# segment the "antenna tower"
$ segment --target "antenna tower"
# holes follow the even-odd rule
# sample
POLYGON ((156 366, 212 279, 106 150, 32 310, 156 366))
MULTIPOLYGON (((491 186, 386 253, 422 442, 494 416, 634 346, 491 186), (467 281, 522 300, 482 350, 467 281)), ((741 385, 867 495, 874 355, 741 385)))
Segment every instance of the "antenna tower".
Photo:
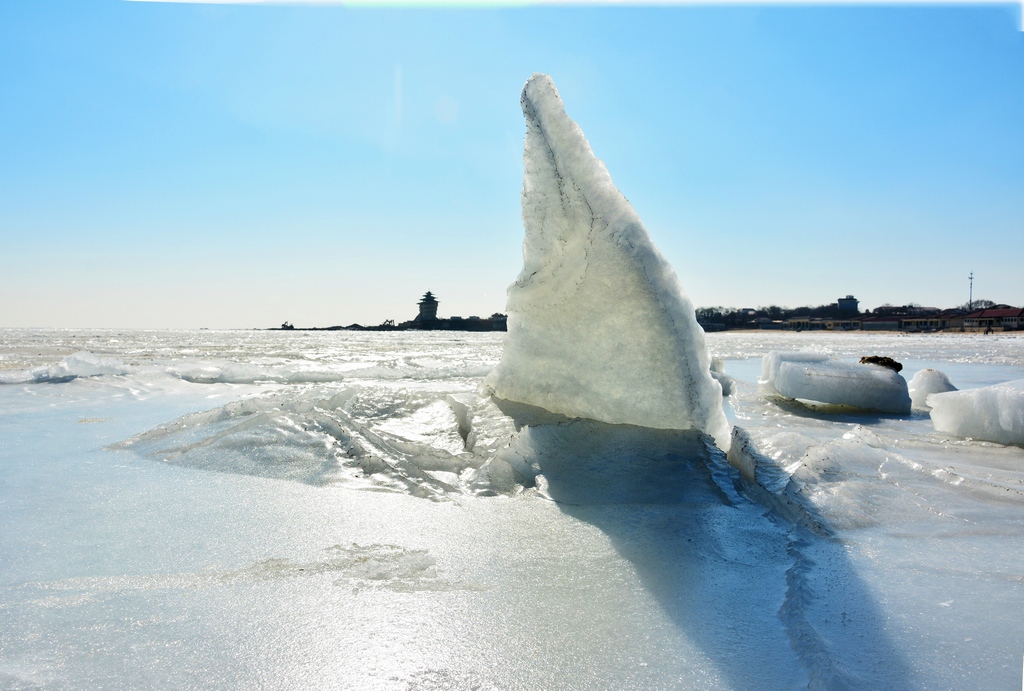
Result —
POLYGON ((969 277, 969 281, 970 289, 969 296, 968 311, 971 312, 973 311, 973 272, 970 272, 969 277))

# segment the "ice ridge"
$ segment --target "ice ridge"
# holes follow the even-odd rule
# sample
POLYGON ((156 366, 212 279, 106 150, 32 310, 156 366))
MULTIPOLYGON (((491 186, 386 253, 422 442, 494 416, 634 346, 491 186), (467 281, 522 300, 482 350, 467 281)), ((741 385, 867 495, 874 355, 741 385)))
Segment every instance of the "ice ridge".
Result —
POLYGON ((129 368, 121 361, 115 358, 101 357, 87 351, 80 351, 66 357, 54 365, 24 370, 15 370, 8 372, 0 372, 0 384, 49 383, 65 383, 81 377, 91 377, 109 375, 123 375, 129 373, 129 368))
POLYGON ((728 448, 730 430, 722 408, 722 387, 712 378, 710 357, 692 305, 682 290, 675 272, 656 248, 633 208, 613 183, 605 166, 594 154, 580 127, 568 117, 552 79, 537 73, 527 81, 520 100, 526 123, 522 204, 525 231, 523 270, 508 291, 508 331, 500 364, 485 380, 484 389, 500 398, 525 403, 571 417, 665 429, 696 429, 711 435, 721 448, 728 448))

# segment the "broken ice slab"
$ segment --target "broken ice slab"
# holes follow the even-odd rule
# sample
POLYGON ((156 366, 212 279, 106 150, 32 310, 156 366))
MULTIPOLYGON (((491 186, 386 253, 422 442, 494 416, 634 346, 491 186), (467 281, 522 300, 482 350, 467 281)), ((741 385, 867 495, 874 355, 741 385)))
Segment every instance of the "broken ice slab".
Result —
POLYGON ((846 363, 822 354, 802 352, 771 352, 764 356, 759 384, 763 393, 789 398, 850 407, 887 413, 905 414, 911 411, 911 401, 906 380, 892 369, 874 364, 846 363))
POLYGON ((913 408, 926 411, 930 410, 927 400, 928 396, 935 393, 943 393, 958 390, 944 373, 934 369, 927 368, 919 371, 912 377, 908 386, 913 408))
POLYGON ((974 389, 933 394, 927 397, 927 403, 931 408, 932 423, 937 431, 957 436, 1005 444, 1024 445, 1024 379, 974 389))

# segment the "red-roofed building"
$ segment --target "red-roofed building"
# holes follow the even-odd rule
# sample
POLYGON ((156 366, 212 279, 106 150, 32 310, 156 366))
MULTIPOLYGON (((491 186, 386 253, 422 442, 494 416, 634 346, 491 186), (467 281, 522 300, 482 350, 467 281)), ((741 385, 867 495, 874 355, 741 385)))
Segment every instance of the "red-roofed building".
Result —
POLYGON ((1024 309, 1014 308, 1001 305, 996 307, 975 312, 964 316, 964 328, 971 330, 1016 330, 1024 328, 1024 309))
POLYGON ((905 317, 901 318, 901 330, 910 332, 956 330, 962 330, 964 326, 964 315, 962 311, 957 309, 933 310, 926 315, 905 317))

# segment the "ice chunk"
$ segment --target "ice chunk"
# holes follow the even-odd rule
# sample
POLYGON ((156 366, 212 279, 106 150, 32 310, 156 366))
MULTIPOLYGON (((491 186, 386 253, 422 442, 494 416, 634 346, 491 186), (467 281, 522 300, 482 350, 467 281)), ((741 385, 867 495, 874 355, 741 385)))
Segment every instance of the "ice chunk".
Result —
POLYGON ((909 394, 911 398, 913 408, 927 411, 931 408, 927 403, 927 397, 931 394, 948 392, 957 390, 943 372, 928 368, 917 372, 909 383, 909 394))
POLYGON ((0 384, 45 383, 64 383, 80 377, 88 377, 108 375, 123 375, 128 373, 129 369, 122 361, 115 358, 101 357, 86 351, 80 351, 66 357, 54 365, 26 370, 17 370, 0 374, 0 384))
POLYGON ((683 293, 674 271, 655 247, 635 211, 613 183, 605 166, 593 153, 581 129, 566 114, 551 78, 535 74, 526 84, 520 100, 526 121, 522 202, 525 231, 523 270, 508 291, 508 331, 500 364, 485 380, 484 389, 501 398, 533 405, 568 416, 666 429, 696 429, 711 434, 723 449, 729 444, 729 427, 723 411, 721 386, 711 377, 709 354, 692 306, 683 293))
POLYGON ((906 380, 892 369, 875 364, 845 363, 817 353, 787 353, 771 352, 764 356, 759 383, 763 392, 792 398, 898 414, 908 413, 912 407, 906 380))
POLYGON ((711 370, 712 377, 719 383, 722 388, 722 392, 723 396, 731 396, 733 388, 733 379, 725 373, 724 364, 724 359, 716 357, 712 359, 711 370))
POLYGON ((936 430, 943 433, 1006 444, 1024 445, 1024 379, 981 388, 932 394, 927 397, 927 403, 931 408, 931 419, 936 430))

